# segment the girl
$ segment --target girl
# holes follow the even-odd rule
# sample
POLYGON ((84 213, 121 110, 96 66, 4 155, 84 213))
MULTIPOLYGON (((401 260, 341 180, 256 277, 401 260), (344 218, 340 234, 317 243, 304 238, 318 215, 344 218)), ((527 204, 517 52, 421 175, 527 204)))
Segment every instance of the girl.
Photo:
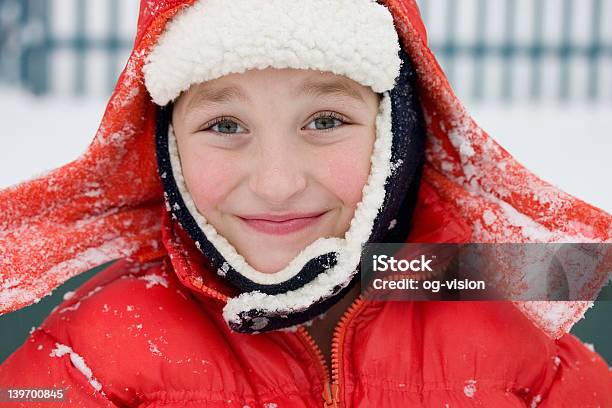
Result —
POLYGON ((31 304, 70 277, 107 261, 121 259, 89 281, 59 307, 0 368, 1 388, 63 388, 65 406, 350 407, 502 407, 592 407, 612 405, 612 377, 604 361, 567 332, 592 303, 586 302, 372 302, 359 293, 359 260, 365 242, 609 242, 611 216, 554 188, 526 170, 474 123, 454 95, 427 45, 425 31, 413 0, 266 0, 142 0, 135 47, 108 105, 96 138, 82 157, 60 169, 0 193, 1 312, 8 312, 31 304))

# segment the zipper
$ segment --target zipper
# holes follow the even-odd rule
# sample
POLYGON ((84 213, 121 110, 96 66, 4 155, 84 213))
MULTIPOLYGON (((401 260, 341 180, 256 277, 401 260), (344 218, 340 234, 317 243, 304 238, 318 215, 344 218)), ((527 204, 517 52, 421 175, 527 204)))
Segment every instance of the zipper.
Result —
MULTIPOLYGON (((375 289, 370 284, 365 291, 358 296, 343 314, 335 328, 332 337, 331 360, 331 376, 329 368, 322 352, 313 337, 309 334, 304 325, 300 325, 297 330, 302 339, 313 356, 318 362, 318 367, 324 382, 322 396, 324 403, 322 408, 342 408, 343 404, 340 397, 342 388, 342 380, 344 376, 342 370, 341 357, 342 359, 342 348, 347 328, 350 322, 364 306, 367 294, 375 289)), ((425 273, 409 276, 419 281, 433 277, 435 273, 425 273)), ((392 279, 397 277, 406 278, 406 273, 392 275, 388 275, 385 277, 392 279)))
POLYGON ((167 251, 164 248, 163 250, 159 250, 155 251, 153 250, 142 253, 141 253, 134 255, 140 263, 145 263, 159 259, 164 257, 168 255, 167 251))
POLYGON ((208 296, 214 299, 216 299, 226 304, 229 298, 228 296, 216 290, 204 285, 201 279, 197 279, 200 278, 191 276, 188 279, 189 283, 203 294, 208 296))
POLYGON ((324 408, 338 408, 343 407, 340 396, 342 375, 341 371, 342 367, 340 362, 345 333, 349 323, 365 303, 365 298, 364 294, 360 294, 343 314, 335 328, 332 338, 331 359, 331 374, 322 352, 316 342, 303 325, 298 326, 298 331, 311 353, 318 362, 318 366, 324 380, 324 384, 322 394, 324 408))
MULTIPOLYGON (((202 294, 214 299, 216 299, 224 303, 224 304, 228 302, 229 297, 226 295, 216 290, 204 285, 202 278, 198 276, 193 276, 189 275, 184 282, 189 284, 195 289, 197 289, 202 294)), ((163 264, 166 271, 174 269, 169 255, 164 260, 163 264)), ((178 276, 180 281, 184 281, 182 277, 178 276)), ((179 275, 178 270, 175 274, 179 275)), ((198 293, 196 290, 195 292, 197 295, 198 293)))

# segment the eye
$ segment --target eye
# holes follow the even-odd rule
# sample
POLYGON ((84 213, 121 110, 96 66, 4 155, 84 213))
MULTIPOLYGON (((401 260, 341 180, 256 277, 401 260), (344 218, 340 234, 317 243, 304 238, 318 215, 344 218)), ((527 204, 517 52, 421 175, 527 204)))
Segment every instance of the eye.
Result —
POLYGON ((312 120, 304 129, 315 130, 330 131, 347 123, 349 121, 341 115, 334 112, 322 112, 315 115, 312 120), (311 127, 311 124, 314 124, 314 127, 311 127))
POLYGON ((233 119, 229 117, 221 117, 215 119, 204 126, 201 131, 211 130, 217 133, 226 134, 230 134, 245 133, 245 129, 233 119))

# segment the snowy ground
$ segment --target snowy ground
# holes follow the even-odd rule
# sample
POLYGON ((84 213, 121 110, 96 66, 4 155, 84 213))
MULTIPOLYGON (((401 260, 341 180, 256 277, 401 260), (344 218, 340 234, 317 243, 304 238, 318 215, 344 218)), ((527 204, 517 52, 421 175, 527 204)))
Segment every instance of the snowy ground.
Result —
MULTIPOLYGON (((612 105, 591 106, 583 105, 560 107, 548 106, 480 107, 476 106, 470 109, 476 121, 515 157, 542 178, 558 186, 570 194, 612 213, 612 184, 610 180, 612 173, 612 105)), ((3 89, 0 93, 0 120, 2 124, 0 135, 0 188, 4 188, 71 161, 84 151, 94 135, 105 108, 105 99, 35 98, 21 92, 3 89)))

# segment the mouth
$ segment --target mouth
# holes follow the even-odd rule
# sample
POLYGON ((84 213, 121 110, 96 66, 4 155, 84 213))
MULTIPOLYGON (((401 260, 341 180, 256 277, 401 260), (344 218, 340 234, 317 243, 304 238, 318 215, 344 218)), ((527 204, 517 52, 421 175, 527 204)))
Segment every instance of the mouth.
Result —
POLYGON ((252 218, 238 217, 250 228, 258 232, 273 235, 285 235, 297 232, 314 225, 319 222, 327 211, 313 215, 310 214, 297 216, 266 216, 266 219, 262 218, 252 218), (278 218, 276 220, 268 218, 278 218))

